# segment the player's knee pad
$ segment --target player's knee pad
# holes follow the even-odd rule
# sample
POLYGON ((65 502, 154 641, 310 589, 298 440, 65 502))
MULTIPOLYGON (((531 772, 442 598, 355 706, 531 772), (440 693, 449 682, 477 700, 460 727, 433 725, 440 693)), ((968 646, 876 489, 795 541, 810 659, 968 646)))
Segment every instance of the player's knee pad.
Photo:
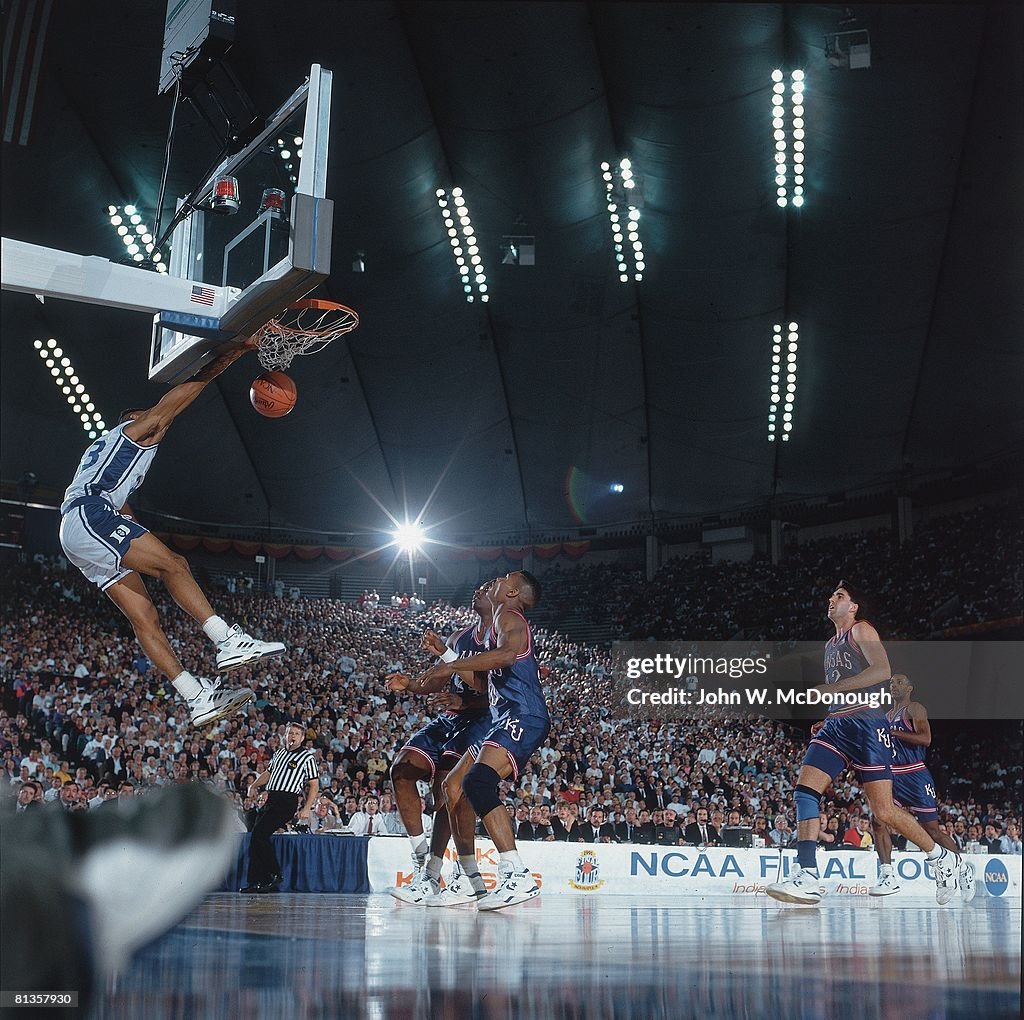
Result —
POLYGON ((820 813, 820 794, 809 787, 802 785, 796 785, 794 792, 794 798, 796 809, 796 817, 798 822, 819 818, 820 813))
POLYGON ((462 782, 464 793, 469 800, 478 816, 482 818, 501 805, 498 793, 499 776, 495 770, 489 766, 478 762, 469 769, 462 782))

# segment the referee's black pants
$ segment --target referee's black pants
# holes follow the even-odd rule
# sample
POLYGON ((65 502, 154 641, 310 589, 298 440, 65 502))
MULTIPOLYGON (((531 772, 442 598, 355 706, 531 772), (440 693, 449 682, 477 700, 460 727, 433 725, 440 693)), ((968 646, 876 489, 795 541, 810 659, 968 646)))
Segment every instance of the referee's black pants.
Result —
POLYGON ((293 818, 298 808, 298 794, 280 791, 269 791, 265 805, 258 817, 251 834, 247 883, 251 885, 260 884, 266 882, 279 873, 279 864, 270 838, 275 831, 293 818))

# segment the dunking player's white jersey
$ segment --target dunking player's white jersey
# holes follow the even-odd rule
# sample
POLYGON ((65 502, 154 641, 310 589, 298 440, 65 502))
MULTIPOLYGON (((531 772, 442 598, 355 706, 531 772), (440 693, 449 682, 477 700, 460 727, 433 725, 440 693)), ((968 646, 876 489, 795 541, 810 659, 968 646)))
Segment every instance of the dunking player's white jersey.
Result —
POLYGON ((123 430, 131 422, 125 422, 96 440, 85 452, 74 477, 66 492, 61 509, 63 514, 73 500, 83 497, 99 497, 110 503, 116 510, 123 506, 129 497, 141 484, 156 454, 158 445, 142 446, 125 435, 123 430))

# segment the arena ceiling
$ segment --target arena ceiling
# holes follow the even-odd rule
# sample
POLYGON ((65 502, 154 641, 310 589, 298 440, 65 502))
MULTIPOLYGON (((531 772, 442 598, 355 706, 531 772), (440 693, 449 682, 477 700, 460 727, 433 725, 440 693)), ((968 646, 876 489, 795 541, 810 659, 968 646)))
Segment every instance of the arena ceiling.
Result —
MULTIPOLYGON (((321 294, 356 306, 363 318, 358 333, 294 367, 301 403, 288 419, 264 421, 247 404, 255 362, 227 373, 173 429, 144 489, 144 507, 192 519, 350 532, 387 526, 384 511, 419 513, 445 537, 551 530, 725 510, 780 496, 832 493, 1004 456, 1022 444, 1021 359, 1024 354, 1021 5, 863 5, 852 10, 872 40, 870 70, 832 69, 822 45, 844 14, 842 6, 757 4, 266 2, 240 4, 230 64, 260 111, 269 112, 301 81, 313 60, 336 71, 329 194, 335 201, 334 271, 321 294), (801 66, 807 72, 807 202, 801 211, 778 208, 772 172, 771 72, 801 66), (599 163, 630 155, 644 191, 645 280, 622 285, 615 268, 599 163), (465 303, 434 196, 436 186, 465 188, 492 284, 489 305, 465 303), (766 441, 771 325, 793 319, 801 325, 800 383, 791 442, 766 441), (499 239, 510 232, 536 235, 537 266, 501 266, 499 239), (365 273, 350 271, 356 251, 365 252, 365 273)), ((119 2, 52 5, 28 143, 4 142, 3 235, 115 258, 119 247, 103 211, 109 202, 155 208, 171 101, 156 94, 165 5, 119 2)), ((66 484, 87 441, 30 346, 35 336, 57 336, 105 413, 159 397, 160 387, 145 382, 150 323, 144 315, 4 294, 2 348, 3 478, 31 470, 50 488, 66 484)), ((171 162, 167 207, 204 172, 216 144, 203 121, 182 107, 171 162)))

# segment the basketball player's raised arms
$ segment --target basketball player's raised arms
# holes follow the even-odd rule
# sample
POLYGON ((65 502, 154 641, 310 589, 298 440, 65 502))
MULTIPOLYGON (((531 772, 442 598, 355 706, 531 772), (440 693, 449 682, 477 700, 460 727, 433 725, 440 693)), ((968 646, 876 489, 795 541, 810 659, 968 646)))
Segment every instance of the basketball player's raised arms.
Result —
POLYGON ((161 441, 174 419, 194 401, 208 384, 242 356, 255 347, 247 341, 220 355, 199 371, 190 379, 171 388, 156 405, 139 413, 124 430, 124 434, 133 441, 145 445, 155 445, 161 441))

